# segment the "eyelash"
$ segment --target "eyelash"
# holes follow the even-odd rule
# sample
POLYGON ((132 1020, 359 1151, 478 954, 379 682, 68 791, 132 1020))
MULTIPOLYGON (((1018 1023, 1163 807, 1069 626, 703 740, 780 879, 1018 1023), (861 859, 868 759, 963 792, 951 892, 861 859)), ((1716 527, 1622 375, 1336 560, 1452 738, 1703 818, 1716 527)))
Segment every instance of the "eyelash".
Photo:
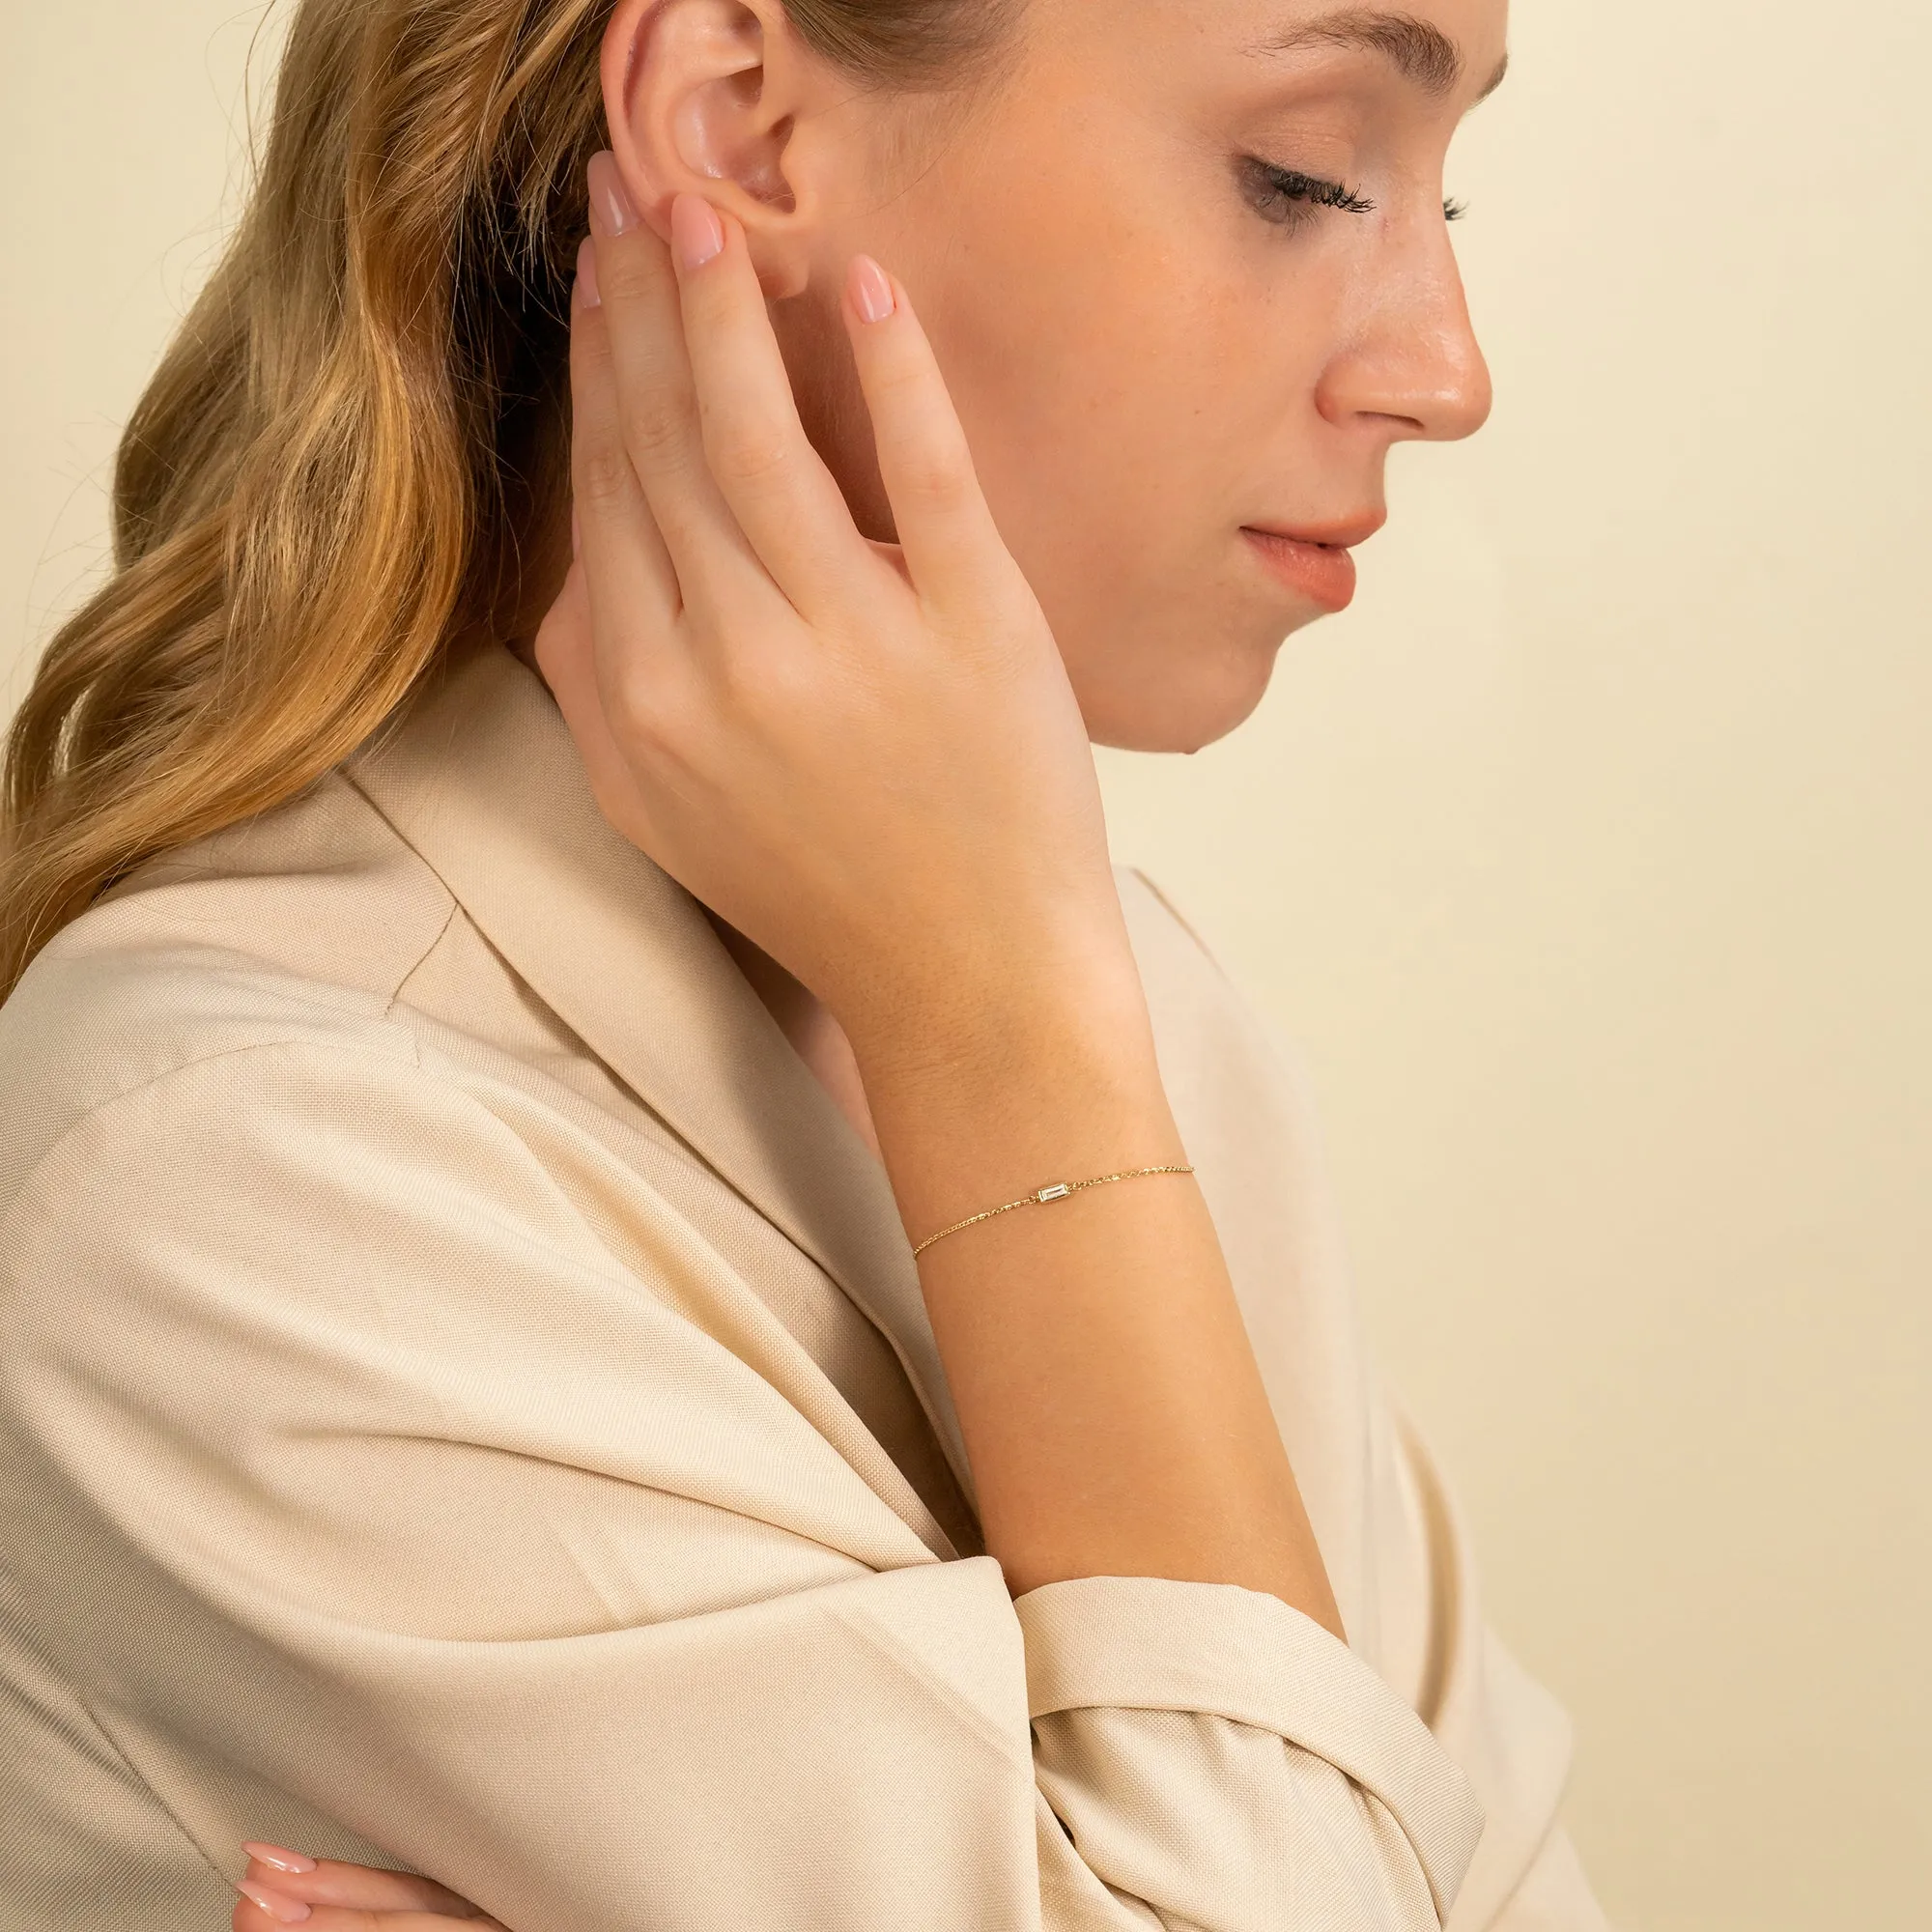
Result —
POLYGON ((1259 162, 1261 201, 1280 209, 1291 221, 1309 208, 1326 208, 1356 214, 1374 213, 1375 202, 1350 190, 1341 183, 1320 179, 1301 172, 1259 162))
MULTIPOLYGON (((1258 160, 1253 163, 1259 174, 1258 205, 1264 215, 1271 207, 1279 212, 1267 217, 1291 226, 1311 208, 1328 208, 1354 214, 1372 213, 1378 204, 1340 184, 1258 160)), ((1453 198, 1443 203, 1443 216, 1446 221, 1458 221, 1467 213, 1466 205, 1453 198)))

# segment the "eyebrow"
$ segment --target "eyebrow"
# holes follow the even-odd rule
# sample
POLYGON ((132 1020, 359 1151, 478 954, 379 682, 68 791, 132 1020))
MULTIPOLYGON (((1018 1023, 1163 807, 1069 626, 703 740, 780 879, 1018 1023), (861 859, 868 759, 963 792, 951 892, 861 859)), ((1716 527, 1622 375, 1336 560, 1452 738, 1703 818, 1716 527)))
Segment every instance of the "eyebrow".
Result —
MULTIPOLYGON (((1351 8, 1304 21, 1250 44, 1248 52, 1265 56, 1286 55, 1320 47, 1365 51, 1385 58, 1400 75, 1429 94, 1439 97, 1452 93, 1463 77, 1464 62, 1459 46, 1435 25, 1409 14, 1351 8)), ((1506 53, 1477 98, 1485 99, 1500 85, 1508 69, 1506 53)))

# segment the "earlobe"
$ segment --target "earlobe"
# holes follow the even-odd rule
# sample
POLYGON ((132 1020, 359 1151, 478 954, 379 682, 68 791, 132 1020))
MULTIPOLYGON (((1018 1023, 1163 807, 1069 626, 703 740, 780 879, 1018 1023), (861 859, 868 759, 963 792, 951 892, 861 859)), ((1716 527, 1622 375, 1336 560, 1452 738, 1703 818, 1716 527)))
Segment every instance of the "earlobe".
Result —
POLYGON ((798 91, 806 61, 780 0, 621 0, 606 29, 601 74, 612 151, 633 198, 656 233, 668 239, 670 204, 679 191, 696 191, 738 217, 769 295, 798 294, 807 276, 807 252, 802 244, 800 192, 786 166, 799 102, 786 97, 798 91))

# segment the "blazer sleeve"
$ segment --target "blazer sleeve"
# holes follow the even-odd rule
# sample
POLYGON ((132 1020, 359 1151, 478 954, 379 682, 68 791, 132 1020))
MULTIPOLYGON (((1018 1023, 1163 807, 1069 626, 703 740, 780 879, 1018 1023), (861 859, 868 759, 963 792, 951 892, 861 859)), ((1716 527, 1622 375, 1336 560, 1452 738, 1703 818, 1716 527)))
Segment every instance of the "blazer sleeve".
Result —
MULTIPOLYGON (((180 1066, 87 1115, 34 1168, 1 1230, 0 1519, 28 1637, 219 1871, 239 1875, 238 1839, 297 1824, 322 1848, 364 1844, 445 1883, 522 1932, 714 1932, 723 1925, 858 1932, 1117 1932, 1149 1925, 1216 1932, 1420 1932, 1446 1919, 1483 1827, 1467 1779, 1414 1712, 1347 1647, 1277 1599, 1232 1586, 1096 1577, 1009 1596, 993 1558, 940 1561, 748 1358, 724 1262, 628 1170, 610 1179, 634 1237, 622 1263, 599 1238, 510 1107, 416 1065, 412 1050, 293 1039, 180 1066)), ((86 1896, 15 1868, 23 1924, 90 1924, 86 1896)))

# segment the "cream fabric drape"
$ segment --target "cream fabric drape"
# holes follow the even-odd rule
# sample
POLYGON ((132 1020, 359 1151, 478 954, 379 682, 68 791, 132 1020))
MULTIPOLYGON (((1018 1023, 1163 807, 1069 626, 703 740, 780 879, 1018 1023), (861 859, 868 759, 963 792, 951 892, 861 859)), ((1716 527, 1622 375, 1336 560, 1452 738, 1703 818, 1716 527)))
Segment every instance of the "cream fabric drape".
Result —
POLYGON ((214 1931, 244 1835, 431 1873, 524 1932, 1586 1932, 1603 1924, 1557 1815, 1571 1749, 1565 1716, 1485 1629, 1469 1550, 1439 1474, 1365 1355, 1293 1050, 1271 1036, 1144 878, 1120 877, 1166 1076, 1345 1614, 1347 1646, 1275 1599, 1231 1586, 1098 1577, 1010 1596, 977 1534, 970 1469, 885 1175, 778 1032, 690 897, 601 820, 549 694, 508 652, 490 646, 436 684, 403 721, 294 805, 143 868, 54 942, 0 1013, 0 1930, 214 1931))

